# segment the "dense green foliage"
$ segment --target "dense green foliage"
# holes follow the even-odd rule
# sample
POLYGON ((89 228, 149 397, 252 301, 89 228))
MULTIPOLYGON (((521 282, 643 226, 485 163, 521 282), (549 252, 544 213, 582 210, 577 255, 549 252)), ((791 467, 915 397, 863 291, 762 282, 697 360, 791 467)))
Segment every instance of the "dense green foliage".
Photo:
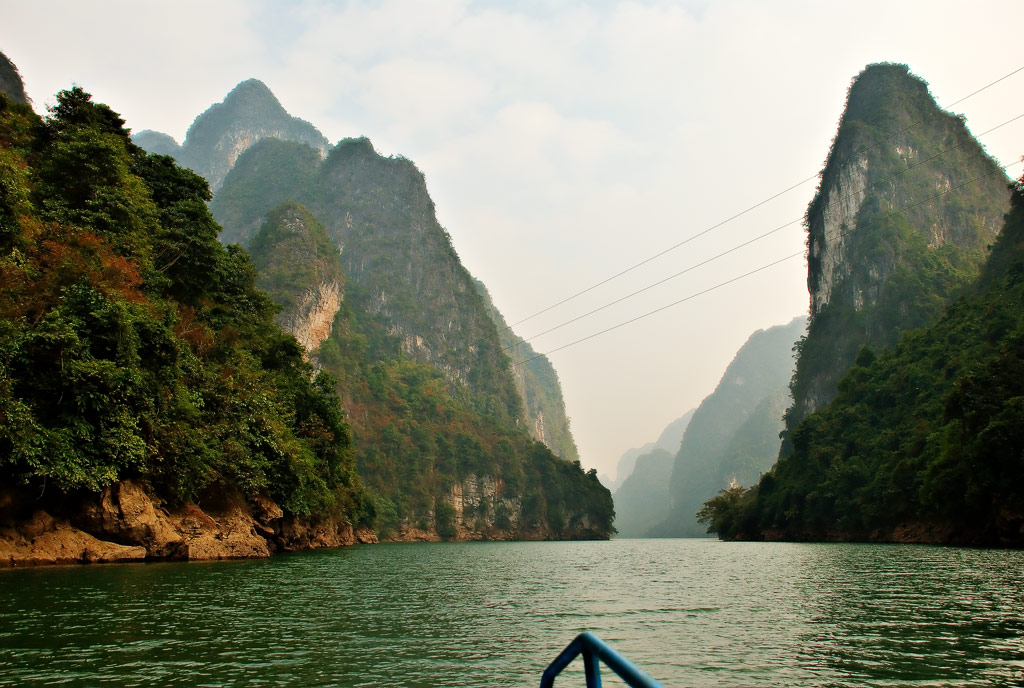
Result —
POLYGON ((938 108, 924 83, 902 65, 870 65, 851 84, 847 106, 828 157, 817 194, 808 207, 808 286, 812 296, 812 312, 807 334, 800 344, 796 371, 792 383, 793 405, 787 414, 787 427, 794 428, 808 412, 828 403, 836 394, 838 382, 864 345, 880 352, 896 343, 903 332, 933 323, 977 276, 988 244, 995 238, 1007 206, 1006 177, 993 160, 986 155, 959 118, 938 108))
POLYGON ((854 367, 842 380, 834 403, 808 416, 791 435, 793 450, 749 492, 732 491, 709 501, 701 515, 711 528, 725 538, 778 537, 793 539, 897 539, 1022 546, 1024 537, 1024 261, 1024 182, 1018 182, 1013 191, 1011 211, 977 287, 931 327, 907 332, 893 349, 877 355, 863 348, 854 367))
MULTIPOLYGON (((313 353, 313 359, 336 377, 353 427, 355 453, 360 476, 372 496, 373 525, 383 537, 402 527, 433 529, 442 537, 454 537, 460 524, 478 531, 546 531, 557 537, 608 535, 614 515, 611 498, 592 471, 585 473, 578 462, 563 461, 514 425, 478 411, 471 393, 430 365, 408 358, 394 336, 381 332, 371 316, 361 315, 346 298, 335 316, 330 336, 313 353), (468 483, 492 485, 489 499, 476 504, 460 523, 448 499, 454 487, 468 483)), ((306 292, 323 280, 341 282, 339 250, 328 240, 322 225, 301 205, 288 201, 274 209, 250 244, 255 264, 261 268, 260 283, 285 309, 286 319, 297 294, 306 292)))
POLYGON ((94 492, 122 478, 142 479, 171 501, 199 500, 214 492, 238 492, 245 496, 269 495, 292 514, 332 514, 354 517, 361 494, 349 444, 349 432, 330 376, 314 375, 295 340, 273 325, 274 304, 254 286, 254 272, 246 253, 237 247, 225 248, 217 239, 219 229, 206 207, 210 194, 206 181, 166 157, 148 155, 131 141, 120 117, 77 87, 59 94, 49 117, 43 121, 27 108, 0 98, 0 482, 94 492))

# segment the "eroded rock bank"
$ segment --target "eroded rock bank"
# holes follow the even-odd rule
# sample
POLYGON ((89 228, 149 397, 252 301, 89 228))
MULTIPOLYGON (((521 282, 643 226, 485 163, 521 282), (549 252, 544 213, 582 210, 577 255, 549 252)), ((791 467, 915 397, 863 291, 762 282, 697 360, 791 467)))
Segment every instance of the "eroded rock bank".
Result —
POLYGON ((163 560, 207 560, 269 557, 274 552, 337 547, 378 541, 373 532, 332 518, 315 520, 299 519, 286 514, 270 499, 263 496, 249 502, 236 495, 221 495, 203 501, 202 507, 191 502, 172 509, 134 481, 122 481, 95 495, 56 500, 8 486, 0 487, 0 568, 7 567, 163 560))

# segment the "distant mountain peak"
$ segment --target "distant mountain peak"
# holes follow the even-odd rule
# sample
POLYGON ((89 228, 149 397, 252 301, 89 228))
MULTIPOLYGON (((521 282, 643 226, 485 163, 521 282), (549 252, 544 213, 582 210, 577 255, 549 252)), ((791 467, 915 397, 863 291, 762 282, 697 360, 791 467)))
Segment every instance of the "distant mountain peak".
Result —
POLYGON ((1007 177, 968 131, 963 119, 938 107, 925 81, 913 74, 905 64, 871 64, 852 80, 842 119, 828 155, 817 192, 806 213, 811 324, 799 358, 793 387, 794 405, 786 424, 791 429, 809 413, 835 398, 838 382, 864 345, 878 351, 891 347, 905 330, 929 325, 974 277, 985 256, 985 247, 995 239, 1008 204, 1007 177))
MULTIPOLYGON (((248 115, 254 115, 263 118, 268 116, 283 117, 291 117, 271 90, 260 80, 252 78, 241 82, 230 91, 221 103, 212 105, 204 115, 221 108, 231 110, 233 115, 240 117, 248 115)), ((200 121, 202 114, 193 125, 194 128, 200 121)))
POLYGON ((168 137, 157 132, 145 132, 145 136, 136 137, 136 142, 150 152, 174 155, 181 163, 206 178, 212 190, 217 191, 239 156, 262 139, 273 138, 308 145, 324 157, 330 148, 327 138, 309 122, 290 115, 267 85, 258 79, 252 78, 239 83, 227 94, 222 102, 213 104, 194 120, 180 149, 175 149, 168 137))

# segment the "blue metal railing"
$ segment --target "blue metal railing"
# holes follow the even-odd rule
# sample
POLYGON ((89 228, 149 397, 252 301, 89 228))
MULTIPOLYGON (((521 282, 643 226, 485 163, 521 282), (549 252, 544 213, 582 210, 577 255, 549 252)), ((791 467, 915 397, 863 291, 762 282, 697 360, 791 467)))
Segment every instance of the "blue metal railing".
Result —
POLYGON ((544 672, 540 684, 541 688, 553 688, 554 678, 579 655, 583 654, 587 688, 601 688, 600 665, 601 661, 632 688, 663 688, 660 684, 621 655, 598 637, 589 632, 584 632, 577 636, 556 658, 544 672))

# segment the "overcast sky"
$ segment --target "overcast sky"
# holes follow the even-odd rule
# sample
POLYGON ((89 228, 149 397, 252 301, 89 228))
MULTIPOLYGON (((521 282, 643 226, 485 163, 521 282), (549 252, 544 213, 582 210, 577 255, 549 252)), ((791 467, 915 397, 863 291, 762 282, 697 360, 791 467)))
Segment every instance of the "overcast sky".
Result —
MULTIPOLYGON (((0 0, 0 48, 18 67, 39 112, 59 90, 77 83, 124 116, 132 130, 156 129, 182 140, 193 119, 245 78, 260 78, 290 112, 315 124, 331 141, 366 134, 381 153, 407 156, 423 171, 443 225, 467 268, 487 285, 508 322, 515 322, 665 250, 818 173, 827 154, 851 78, 873 61, 903 62, 928 82, 938 102, 945 106, 1024 66, 1020 43, 1024 2, 872 2, 582 2, 412 1, 295 2, 235 0, 152 2, 0 0)), ((549 355, 558 371, 583 464, 611 475, 622 452, 655 439, 665 426, 711 393, 738 348, 754 330, 782 324, 807 311, 806 266, 801 254, 805 234, 799 221, 815 190, 815 179, 558 308, 515 326, 527 338, 685 269, 777 227, 776 234, 531 342, 543 353, 680 300, 678 305, 549 355)), ((953 107, 976 135, 1024 113, 1024 71, 953 107)), ((1024 152, 1024 118, 980 138, 1002 164, 1014 164, 1024 152)))

